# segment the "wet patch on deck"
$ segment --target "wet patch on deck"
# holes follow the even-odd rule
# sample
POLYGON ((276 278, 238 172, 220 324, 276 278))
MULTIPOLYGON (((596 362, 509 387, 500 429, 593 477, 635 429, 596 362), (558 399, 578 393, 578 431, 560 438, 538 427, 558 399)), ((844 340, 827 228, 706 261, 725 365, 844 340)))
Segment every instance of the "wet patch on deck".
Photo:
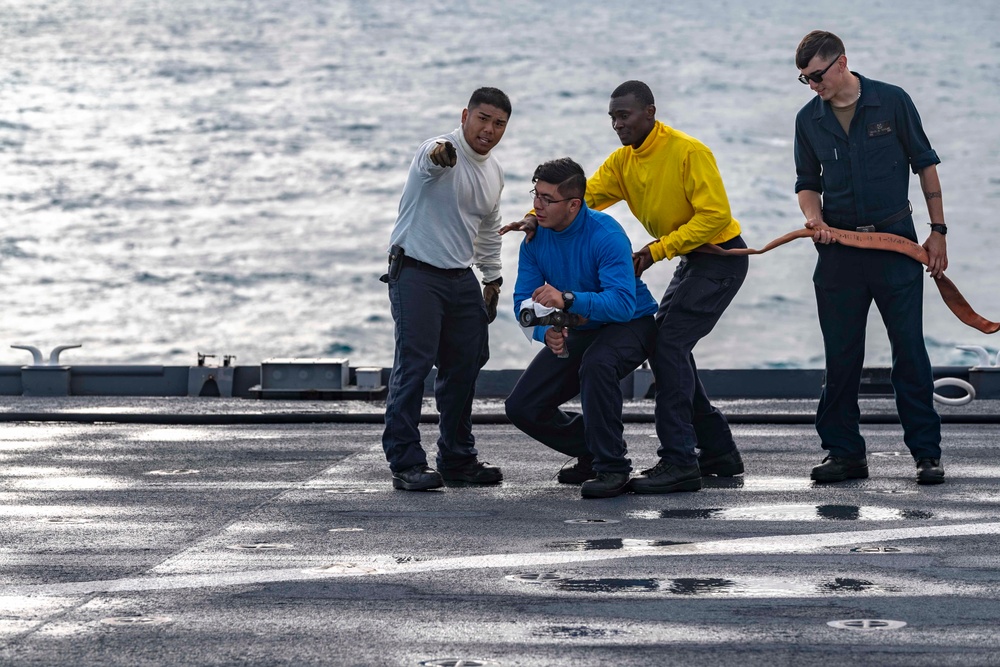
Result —
POLYGON ((650 520, 667 519, 706 519, 730 521, 860 521, 925 520, 935 518, 935 513, 925 510, 903 509, 875 506, 839 505, 804 505, 770 505, 726 508, 671 509, 665 510, 645 510, 629 512, 629 518, 650 520))
POLYGON ((899 594, 905 592, 900 585, 852 577, 842 577, 815 579, 716 577, 685 577, 663 578, 658 577, 620 578, 613 577, 595 578, 577 578, 554 572, 539 573, 523 573, 505 577, 509 581, 533 584, 541 589, 551 589, 568 593, 597 594, 654 594, 658 596, 759 598, 768 597, 824 597, 844 595, 884 594, 899 594))

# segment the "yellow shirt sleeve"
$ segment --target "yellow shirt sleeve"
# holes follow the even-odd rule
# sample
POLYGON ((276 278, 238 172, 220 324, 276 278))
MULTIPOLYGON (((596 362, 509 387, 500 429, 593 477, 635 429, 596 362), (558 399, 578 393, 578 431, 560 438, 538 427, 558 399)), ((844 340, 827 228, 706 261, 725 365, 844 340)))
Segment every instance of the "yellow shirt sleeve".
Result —
POLYGON ((603 210, 624 199, 625 191, 622 185, 620 171, 613 162, 616 154, 612 154, 588 180, 586 186, 586 202, 589 207, 595 210, 603 210))

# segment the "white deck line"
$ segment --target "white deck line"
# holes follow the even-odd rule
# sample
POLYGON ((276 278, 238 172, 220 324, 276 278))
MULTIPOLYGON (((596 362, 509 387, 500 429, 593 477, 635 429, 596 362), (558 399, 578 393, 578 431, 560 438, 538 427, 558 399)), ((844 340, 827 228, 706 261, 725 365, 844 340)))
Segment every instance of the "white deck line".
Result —
POLYGON ((178 575, 157 575, 67 583, 0 586, 0 596, 63 596, 102 593, 210 588, 345 577, 364 577, 497 568, 521 569, 529 567, 575 564, 623 559, 696 555, 781 554, 806 553, 826 548, 914 539, 937 539, 947 537, 1000 534, 1000 523, 964 523, 960 524, 862 531, 766 536, 701 542, 616 552, 600 551, 560 551, 533 553, 485 554, 400 564, 386 564, 330 557, 330 566, 340 562, 343 566, 324 573, 300 568, 261 570, 233 573, 213 573, 178 575))

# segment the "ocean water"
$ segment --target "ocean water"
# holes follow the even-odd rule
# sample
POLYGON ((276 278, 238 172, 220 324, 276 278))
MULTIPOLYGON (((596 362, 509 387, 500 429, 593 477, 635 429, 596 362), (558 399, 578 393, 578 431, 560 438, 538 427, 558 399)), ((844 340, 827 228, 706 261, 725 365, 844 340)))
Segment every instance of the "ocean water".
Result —
MULTIPOLYGON (((543 160, 569 155, 591 173, 618 144, 606 116, 609 92, 624 79, 642 78, 655 92, 659 117, 712 147, 748 244, 755 247, 802 224, 793 191, 792 132, 794 115, 812 94, 795 80, 794 47, 811 28, 831 29, 846 40, 851 69, 904 86, 914 99, 938 153, 949 230, 950 276, 983 315, 1000 319, 995 211, 1000 199, 1000 11, 994 0, 851 0, 807 6, 788 0, 756 2, 504 2, 313 0, 3 0, 0 18, 0 364, 29 361, 9 344, 84 344, 63 357, 70 363, 194 364, 197 353, 234 354, 241 365, 272 357, 346 356, 355 365, 391 365, 393 331, 385 285, 377 281, 409 161, 421 140, 455 128, 469 94, 477 85, 497 85, 510 95, 514 108, 508 131, 496 151, 508 174, 501 207, 506 221, 519 219, 529 206, 530 173, 543 160)), ((820 367, 824 358, 811 287, 813 244, 803 241, 752 260, 749 279, 716 330, 695 349, 701 368, 820 367)), ((925 307, 926 342, 935 365, 973 361, 953 346, 974 343, 995 351, 1000 343, 954 320, 928 279, 925 307)), ((508 287, 501 298, 501 316, 491 328, 491 368, 522 368, 537 351, 518 331, 508 287)), ((888 365, 889 344, 873 309, 867 363, 888 365)), ((639 248, 650 240, 623 204, 611 209, 639 248)), ((645 275, 657 297, 668 283, 674 264, 664 261, 645 275)), ((513 286, 519 238, 504 239, 504 275, 513 286)), ((928 221, 914 177, 911 194, 920 227, 928 221)))

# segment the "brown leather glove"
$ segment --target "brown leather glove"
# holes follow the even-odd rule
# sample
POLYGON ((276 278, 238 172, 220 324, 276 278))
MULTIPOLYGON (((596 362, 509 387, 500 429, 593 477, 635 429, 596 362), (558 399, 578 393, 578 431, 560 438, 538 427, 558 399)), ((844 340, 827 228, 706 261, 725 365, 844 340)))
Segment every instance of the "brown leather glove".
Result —
POLYGON ((502 277, 490 282, 484 283, 483 296, 486 306, 488 318, 488 322, 491 323, 496 319, 499 296, 501 291, 502 277))
POLYGON ((429 157, 432 163, 441 167, 454 167, 457 162, 457 152, 451 141, 438 141, 435 146, 429 153, 429 157))

